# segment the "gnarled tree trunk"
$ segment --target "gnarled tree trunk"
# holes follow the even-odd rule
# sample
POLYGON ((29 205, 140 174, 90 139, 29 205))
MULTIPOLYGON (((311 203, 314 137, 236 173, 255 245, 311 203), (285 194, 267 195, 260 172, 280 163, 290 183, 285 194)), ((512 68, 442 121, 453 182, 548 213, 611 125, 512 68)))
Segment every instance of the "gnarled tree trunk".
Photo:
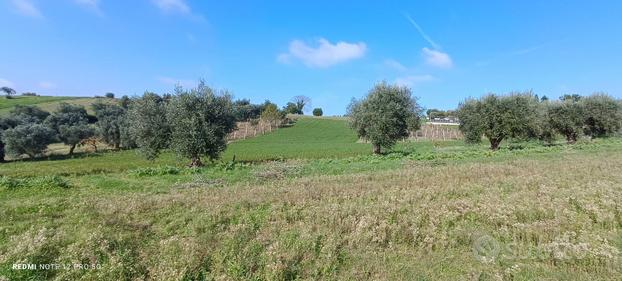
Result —
POLYGON ((503 140, 500 138, 491 138, 490 141, 491 146, 490 147, 491 150, 498 150, 501 142, 503 140))
POLYGON ((574 144, 576 142, 577 138, 575 134, 570 133, 566 135, 567 143, 570 144, 574 144))
POLYGON ((373 153, 376 154, 381 154, 381 149, 380 145, 376 144, 372 144, 373 153))
POLYGON ((72 146, 71 144, 69 151, 69 155, 73 155, 76 145, 77 144, 73 144, 72 146))
POLYGON ((191 164, 190 162, 189 167, 199 167, 203 166, 203 164, 199 156, 194 156, 192 157, 191 158, 191 164))

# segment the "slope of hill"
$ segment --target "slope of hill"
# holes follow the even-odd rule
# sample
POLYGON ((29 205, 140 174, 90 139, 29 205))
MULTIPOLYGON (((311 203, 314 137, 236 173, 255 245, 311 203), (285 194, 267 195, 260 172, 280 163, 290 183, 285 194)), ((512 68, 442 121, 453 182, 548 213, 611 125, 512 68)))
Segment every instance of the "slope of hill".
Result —
POLYGON ((0 116, 4 116, 8 115, 12 108, 17 105, 33 105, 47 111, 54 111, 58 106, 62 102, 84 106, 91 115, 92 113, 90 105, 98 100, 108 101, 112 99, 100 98, 78 97, 45 96, 17 96, 11 99, 0 98, 0 116))
POLYGON ((307 117, 300 117, 293 126, 280 129, 272 133, 232 143, 224 154, 224 160, 232 159, 234 154, 238 160, 255 161, 284 158, 291 159, 296 158, 300 159, 344 157, 365 154, 369 154, 371 150, 369 144, 357 143, 357 137, 354 131, 349 128, 346 119, 307 117))

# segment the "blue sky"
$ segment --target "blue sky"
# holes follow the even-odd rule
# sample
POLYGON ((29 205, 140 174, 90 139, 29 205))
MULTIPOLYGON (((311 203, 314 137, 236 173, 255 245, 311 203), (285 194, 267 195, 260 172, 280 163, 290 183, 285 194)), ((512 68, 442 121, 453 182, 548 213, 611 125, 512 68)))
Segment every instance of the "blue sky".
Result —
POLYGON ((191 88, 200 77, 206 79, 209 85, 230 90, 237 98, 250 98, 254 103, 269 99, 282 106, 296 94, 311 97, 313 107, 322 107, 327 114, 343 114, 351 98, 364 96, 374 83, 383 80, 410 86, 424 107, 451 109, 468 96, 480 96, 488 92, 504 93, 531 89, 536 93, 554 98, 567 93, 589 94, 597 90, 622 98, 622 1, 300 1, 290 1, 92 0, 0 0, 2 15, 0 30, 4 42, 0 47, 0 85, 14 87, 18 92, 32 91, 46 95, 92 96, 110 92, 132 95, 148 90, 160 93, 171 92, 176 82, 191 88))

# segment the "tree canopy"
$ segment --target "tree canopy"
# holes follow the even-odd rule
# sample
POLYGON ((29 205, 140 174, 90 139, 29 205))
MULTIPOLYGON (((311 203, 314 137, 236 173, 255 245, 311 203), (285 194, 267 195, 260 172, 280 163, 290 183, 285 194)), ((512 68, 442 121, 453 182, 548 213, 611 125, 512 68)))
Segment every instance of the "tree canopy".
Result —
POLYGON ((408 136, 410 131, 418 130, 420 126, 420 116, 422 111, 415 98, 411 96, 411 90, 407 87, 392 85, 383 82, 376 85, 363 100, 353 102, 349 107, 348 114, 351 118, 351 125, 355 130, 359 137, 366 139, 372 143, 374 153, 381 153, 381 148, 390 148, 400 139, 408 136))

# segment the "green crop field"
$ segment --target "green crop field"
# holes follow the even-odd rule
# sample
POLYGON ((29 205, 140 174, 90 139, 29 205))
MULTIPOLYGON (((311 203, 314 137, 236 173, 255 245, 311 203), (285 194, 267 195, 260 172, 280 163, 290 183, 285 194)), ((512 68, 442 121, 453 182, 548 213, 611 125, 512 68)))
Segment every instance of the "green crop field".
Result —
POLYGON ((299 118, 295 124, 258 137, 231 143, 221 160, 201 168, 185 168, 188 159, 178 159, 169 151, 153 162, 142 159, 134 150, 79 153, 73 157, 64 156, 65 148, 57 143, 50 148, 55 152, 47 158, 0 163, 0 275, 9 280, 111 280, 359 280, 616 280, 622 273, 622 140, 613 138, 547 146, 530 142, 504 143, 500 151, 490 151, 486 145, 467 145, 460 141, 401 142, 387 155, 371 155, 371 145, 359 142, 344 118, 299 118), (47 264, 96 264, 95 270, 12 270, 13 264, 24 262, 47 264))
POLYGON ((280 129, 273 133, 264 135, 233 143, 224 155, 224 159, 232 159, 234 154, 237 160, 260 161, 269 159, 292 158, 308 159, 352 156, 372 153, 368 144, 357 143, 357 135, 349 128, 346 119, 299 117, 294 126, 280 129))
POLYGON ((44 96, 16 96, 10 99, 0 98, 0 116, 6 116, 15 105, 33 105, 47 111, 54 111, 58 106, 62 102, 84 106, 91 115, 92 111, 90 107, 91 104, 98 100, 108 101, 109 99, 102 98, 96 99, 97 98, 74 97, 45 96, 44 96))

